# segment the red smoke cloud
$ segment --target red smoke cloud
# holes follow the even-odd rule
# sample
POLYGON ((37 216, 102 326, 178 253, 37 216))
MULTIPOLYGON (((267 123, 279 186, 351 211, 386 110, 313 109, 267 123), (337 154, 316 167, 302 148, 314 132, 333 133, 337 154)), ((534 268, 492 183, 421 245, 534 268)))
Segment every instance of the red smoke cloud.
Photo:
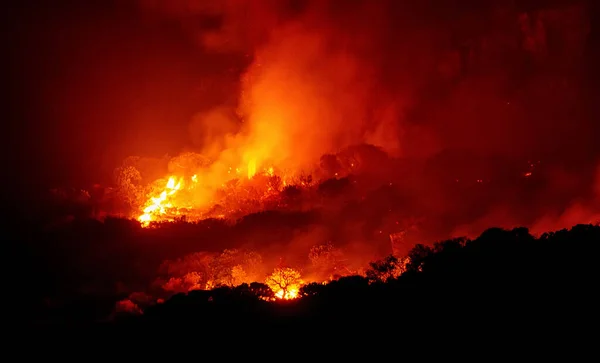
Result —
POLYGON ((204 184, 220 186, 227 165, 274 165, 281 168, 302 169, 315 165, 323 154, 337 152, 351 145, 366 143, 382 147, 389 154, 419 163, 440 163, 435 177, 420 179, 412 185, 424 210, 449 213, 462 203, 438 185, 450 179, 487 182, 491 174, 497 180, 505 158, 517 160, 527 172, 527 160, 541 161, 543 166, 533 171, 534 178, 542 174, 548 179, 534 190, 518 192, 496 187, 497 196, 479 199, 485 211, 466 219, 468 228, 456 227, 455 233, 468 234, 491 225, 534 224, 537 229, 587 219, 593 209, 589 202, 578 202, 589 196, 593 172, 581 172, 568 165, 578 162, 589 170, 595 162, 595 149, 589 136, 593 131, 582 88, 585 45, 590 29, 585 3, 524 8, 488 1, 456 7, 453 1, 432 1, 417 4, 406 1, 257 1, 246 0, 198 1, 139 1, 145 12, 178 21, 206 52, 233 54, 247 61, 234 92, 239 95, 237 105, 221 104, 198 113, 190 125, 191 137, 202 153, 216 160, 204 184), (531 201, 524 205, 522 193, 531 201))

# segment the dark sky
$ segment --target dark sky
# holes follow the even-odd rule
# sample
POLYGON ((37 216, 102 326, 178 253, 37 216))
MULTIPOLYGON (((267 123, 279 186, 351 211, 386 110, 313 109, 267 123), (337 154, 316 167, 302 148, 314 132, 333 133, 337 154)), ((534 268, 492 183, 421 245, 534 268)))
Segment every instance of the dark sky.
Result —
POLYGON ((3 141, 6 175, 16 177, 20 183, 43 186, 57 184, 84 185, 96 182, 110 182, 112 169, 125 157, 131 154, 151 156, 178 153, 188 140, 187 125, 192 116, 208 100, 201 86, 206 75, 224 70, 223 60, 200 55, 200 48, 184 35, 178 24, 141 18, 139 11, 131 6, 113 4, 109 1, 62 1, 26 2, 8 8, 5 23, 8 48, 6 72, 9 96, 5 107, 3 141))

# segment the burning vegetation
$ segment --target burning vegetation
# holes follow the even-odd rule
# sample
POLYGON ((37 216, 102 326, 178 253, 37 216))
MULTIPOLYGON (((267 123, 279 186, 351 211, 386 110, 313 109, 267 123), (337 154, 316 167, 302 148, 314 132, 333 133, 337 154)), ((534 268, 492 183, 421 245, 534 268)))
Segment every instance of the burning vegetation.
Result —
MULTIPOLYGON (((305 271, 312 281, 305 281, 300 270, 295 268, 283 266, 276 266, 273 270, 268 270, 268 262, 263 260, 261 254, 253 251, 236 249, 224 251, 218 254, 204 253, 193 253, 173 261, 164 261, 158 273, 162 276, 154 283, 167 293, 185 293, 195 290, 209 290, 222 286, 233 288, 244 284, 249 285, 265 283, 265 287, 272 290, 272 298, 290 300, 299 297, 300 288, 306 284, 317 280, 325 283, 343 276, 348 276, 356 273, 345 260, 339 258, 340 250, 333 247, 331 243, 323 245, 313 246, 310 250, 308 257, 310 263, 306 265, 305 271)), ((267 294, 265 298, 270 299, 271 295, 267 294)))
MULTIPOLYGON (((226 54, 244 59, 229 75, 236 79, 227 100, 203 106, 189 126, 193 147, 177 156, 158 159, 130 157, 115 171, 122 215, 139 220, 145 228, 164 222, 183 221, 196 222, 211 218, 234 223, 245 216, 265 211, 341 210, 341 206, 370 200, 381 205, 375 216, 381 235, 416 234, 414 220, 427 221, 445 217, 454 206, 465 205, 453 222, 459 231, 472 221, 482 221, 495 214, 511 214, 521 200, 538 205, 546 190, 563 188, 565 198, 549 209, 560 217, 575 199, 589 197, 589 176, 574 175, 554 153, 554 141, 570 132, 570 110, 582 106, 570 94, 582 81, 578 70, 590 28, 585 2, 522 8, 518 4, 491 3, 454 13, 449 2, 440 1, 438 5, 454 15, 426 11, 403 1, 357 1, 344 6, 328 1, 305 1, 295 5, 287 2, 217 1, 211 6, 202 2, 191 6, 185 0, 172 2, 140 2, 142 12, 180 21, 207 53, 226 54), (210 14, 222 20, 212 28, 195 27, 187 21, 210 14), (556 172, 571 174, 565 178, 580 178, 580 182, 552 181, 556 172), (400 198, 402 212, 385 203, 385 198, 400 198), (414 24, 414 19, 436 27, 445 32, 414 24), (538 121, 555 119, 553 130, 538 121)), ((530 224, 548 213, 532 210, 531 215, 510 217, 492 224, 530 224)))
POLYGON ((274 272, 270 275, 269 275, 265 281, 268 286, 273 290, 276 298, 288 300, 298 298, 299 291, 303 284, 300 273, 292 268, 276 268, 274 272))
MULTIPOLYGON (((109 230, 124 231, 128 241, 117 247, 129 267, 144 277, 127 283, 164 298, 178 293, 244 286, 260 292, 264 300, 294 300, 313 287, 358 274, 371 282, 394 280, 407 271, 419 272, 418 259, 432 251, 421 244, 458 236, 474 237, 491 226, 507 227, 530 226, 533 234, 600 220, 600 181, 588 160, 582 169, 556 153, 558 140, 565 135, 579 135, 571 120, 571 110, 584 108, 576 90, 583 80, 578 70, 590 27, 585 4, 559 5, 531 10, 500 3, 454 15, 445 14, 453 2, 443 2, 439 11, 424 10, 401 1, 353 1, 342 7, 334 1, 239 1, 204 2, 142 1, 142 11, 180 20, 207 53, 240 58, 240 66, 216 78, 234 78, 232 87, 223 79, 217 80, 228 96, 204 105, 188 127, 194 144, 173 158, 128 157, 114 172, 115 187, 53 192, 54 199, 75 201, 64 214, 93 216, 109 230), (187 21, 205 16, 218 18, 215 24, 197 27, 187 21), (420 22, 437 25, 427 29, 420 22), (551 118, 556 127, 546 127, 551 118)), ((130 299, 119 304, 119 310, 141 311, 137 300, 130 299)), ((85 236, 94 239, 115 236, 108 233, 85 236)), ((571 144, 563 149, 575 150, 583 146, 571 144)), ((96 252, 109 259, 99 246, 96 252)))

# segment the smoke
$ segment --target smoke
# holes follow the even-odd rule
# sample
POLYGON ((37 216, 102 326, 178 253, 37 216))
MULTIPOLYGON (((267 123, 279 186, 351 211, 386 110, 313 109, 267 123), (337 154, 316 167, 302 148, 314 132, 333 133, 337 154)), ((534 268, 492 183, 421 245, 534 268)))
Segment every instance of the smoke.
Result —
POLYGON ((552 230, 566 228, 578 224, 600 224, 600 166, 598 166, 595 175, 595 179, 593 185, 593 195, 589 198, 578 198, 572 201, 567 208, 561 211, 546 214, 532 225, 532 233, 539 234, 552 230))
POLYGON ((314 163, 325 153, 335 152, 349 145, 367 143, 379 146, 396 155, 401 154, 402 123, 412 100, 413 88, 429 76, 425 66, 414 58, 431 59, 426 53, 431 53, 436 39, 422 32, 406 31, 392 48, 386 43, 395 20, 389 13, 392 2, 260 1, 225 0, 227 1, 141 2, 145 9, 160 11, 170 17, 177 17, 207 52, 228 52, 253 59, 240 79, 240 93, 237 117, 219 105, 216 110, 205 112, 194 118, 190 129, 194 143, 202 147, 203 153, 214 154, 217 149, 223 151, 221 158, 236 158, 242 166, 253 160, 259 165, 266 162, 291 168, 301 168, 314 163), (199 20, 213 18, 212 27, 199 20), (408 53, 412 55, 411 61, 403 61, 408 53))
POLYGON ((289 25, 273 34, 270 42, 257 51, 257 61, 250 68, 244 80, 241 111, 247 117, 249 134, 244 161, 253 159, 264 160, 275 157, 274 161, 298 167, 316 160, 323 154, 336 151, 345 146, 363 141, 365 123, 368 119, 367 99, 373 93, 372 74, 357 58, 352 56, 319 32, 307 29, 305 25, 298 23, 289 25))
POLYGON ((251 54, 257 45, 265 41, 270 30, 290 16, 289 1, 269 0, 258 1, 244 0, 137 0, 142 10, 150 14, 156 15, 179 22, 197 44, 209 52, 216 53, 228 53, 251 54))
POLYGON ((208 157, 213 159, 218 157, 220 153, 228 147, 231 138, 239 132, 240 124, 236 122, 235 115, 229 108, 223 107, 216 107, 207 111, 196 114, 190 124, 190 132, 193 144, 203 146, 203 154, 208 157))
POLYGON ((600 224, 600 166, 597 166, 591 182, 587 180, 582 172, 569 172, 555 168, 547 171, 550 181, 544 186, 528 191, 529 196, 520 200, 508 199, 501 203, 490 203, 487 207, 487 211, 481 218, 468 219, 466 224, 458 226, 450 233, 454 236, 465 236, 474 238, 492 226, 510 229, 522 226, 528 226, 532 234, 539 236, 544 233, 571 227, 578 224, 600 224))
POLYGON ((510 153, 521 156, 551 152, 565 135, 573 136, 582 131, 582 123, 571 120, 581 107, 578 92, 580 80, 576 71, 581 64, 590 22, 582 5, 526 12, 510 5, 501 6, 483 2, 479 5, 456 9, 447 1, 433 1, 438 10, 402 1, 267 1, 233 0, 209 1, 195 0, 173 1, 143 0, 142 7, 177 19, 207 52, 236 54, 251 60, 240 80, 238 116, 244 121, 240 135, 225 146, 219 137, 214 145, 204 134, 203 121, 211 128, 221 123, 229 125, 236 118, 223 119, 221 111, 194 119, 191 138, 211 153, 218 149, 233 149, 242 164, 251 160, 290 163, 289 167, 302 166, 327 153, 358 143, 375 144, 396 155, 431 155, 441 150, 461 148, 486 153, 510 153))
POLYGON ((600 202, 600 165, 598 165, 596 172, 596 179, 594 185, 594 190, 595 200, 596 202, 600 202))
MULTIPOLYGON (((486 1, 466 4, 460 9, 454 1, 432 0, 419 3, 388 0, 366 1, 185 0, 177 1, 141 0, 142 9, 178 21, 205 52, 216 54, 229 54, 244 61, 236 91, 239 95, 236 107, 220 104, 197 115, 190 124, 191 139, 203 154, 215 162, 202 176, 202 186, 208 190, 202 200, 209 201, 211 191, 223 182, 222 174, 234 168, 274 166, 298 171, 316 164, 323 154, 333 153, 352 145, 364 143, 379 146, 392 155, 407 159, 431 159, 453 152, 464 152, 465 156, 513 158, 523 163, 534 158, 550 165, 556 159, 565 164, 574 159, 586 159, 584 169, 596 162, 594 152, 593 123, 585 113, 582 67, 590 28, 585 3, 521 8, 514 4, 486 1)), ((455 233, 471 235, 481 226, 522 224, 547 225, 547 220, 564 220, 570 223, 592 206, 579 200, 590 186, 587 174, 558 169, 552 171, 551 181, 526 195, 530 202, 525 206, 522 196, 502 190, 506 198, 482 198, 481 204, 488 202, 487 211, 473 216, 465 227, 457 227, 455 233), (549 198, 557 201, 550 207, 549 198)), ((456 200, 438 186, 440 179, 415 180, 426 208, 438 211, 450 211, 457 207, 456 200)), ((451 179, 462 179, 455 170, 471 162, 464 160, 440 166, 451 179)), ((486 164, 473 172, 482 175, 502 164, 486 158, 486 164)), ((475 174, 472 181, 486 179, 475 174)))

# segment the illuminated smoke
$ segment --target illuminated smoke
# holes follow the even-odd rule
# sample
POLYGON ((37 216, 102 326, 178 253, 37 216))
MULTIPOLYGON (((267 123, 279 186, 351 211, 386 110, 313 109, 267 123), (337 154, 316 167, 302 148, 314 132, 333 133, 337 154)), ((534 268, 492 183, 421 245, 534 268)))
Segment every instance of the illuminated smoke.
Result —
MULTIPOLYGON (((412 158, 426 158, 449 151, 481 156, 504 155, 524 161, 532 157, 547 162, 561 153, 564 158, 589 151, 589 123, 579 110, 583 109, 580 94, 582 57, 589 30, 589 21, 585 6, 580 4, 527 11, 514 6, 482 1, 479 6, 457 9, 451 1, 432 1, 422 5, 406 1, 255 1, 249 0, 197 1, 146 1, 141 1, 143 8, 177 20, 206 52, 234 54, 247 61, 234 92, 240 95, 236 106, 218 105, 197 115, 190 125, 191 140, 215 163, 198 177, 201 186, 191 200, 196 205, 209 203, 214 192, 233 171, 250 177, 266 166, 295 169, 310 168, 324 154, 338 151, 346 146, 361 143, 374 144, 395 155, 412 158)), ((517 198, 510 197, 490 206, 488 212, 473 219, 487 225, 510 224, 533 219, 515 216, 514 210, 522 209, 517 198)), ((439 179, 419 180, 422 203, 433 211, 451 211, 458 202, 438 190, 439 179)), ((572 200, 577 195, 576 187, 563 188, 558 176, 545 187, 548 194, 557 190, 570 190, 572 200)), ((532 203, 526 209, 533 214, 542 207, 532 203)), ((498 165, 487 165, 478 171, 493 169, 498 165)), ((543 200, 544 191, 537 191, 537 199, 543 200)), ((442 166, 450 169, 458 166, 448 164, 442 166)))

